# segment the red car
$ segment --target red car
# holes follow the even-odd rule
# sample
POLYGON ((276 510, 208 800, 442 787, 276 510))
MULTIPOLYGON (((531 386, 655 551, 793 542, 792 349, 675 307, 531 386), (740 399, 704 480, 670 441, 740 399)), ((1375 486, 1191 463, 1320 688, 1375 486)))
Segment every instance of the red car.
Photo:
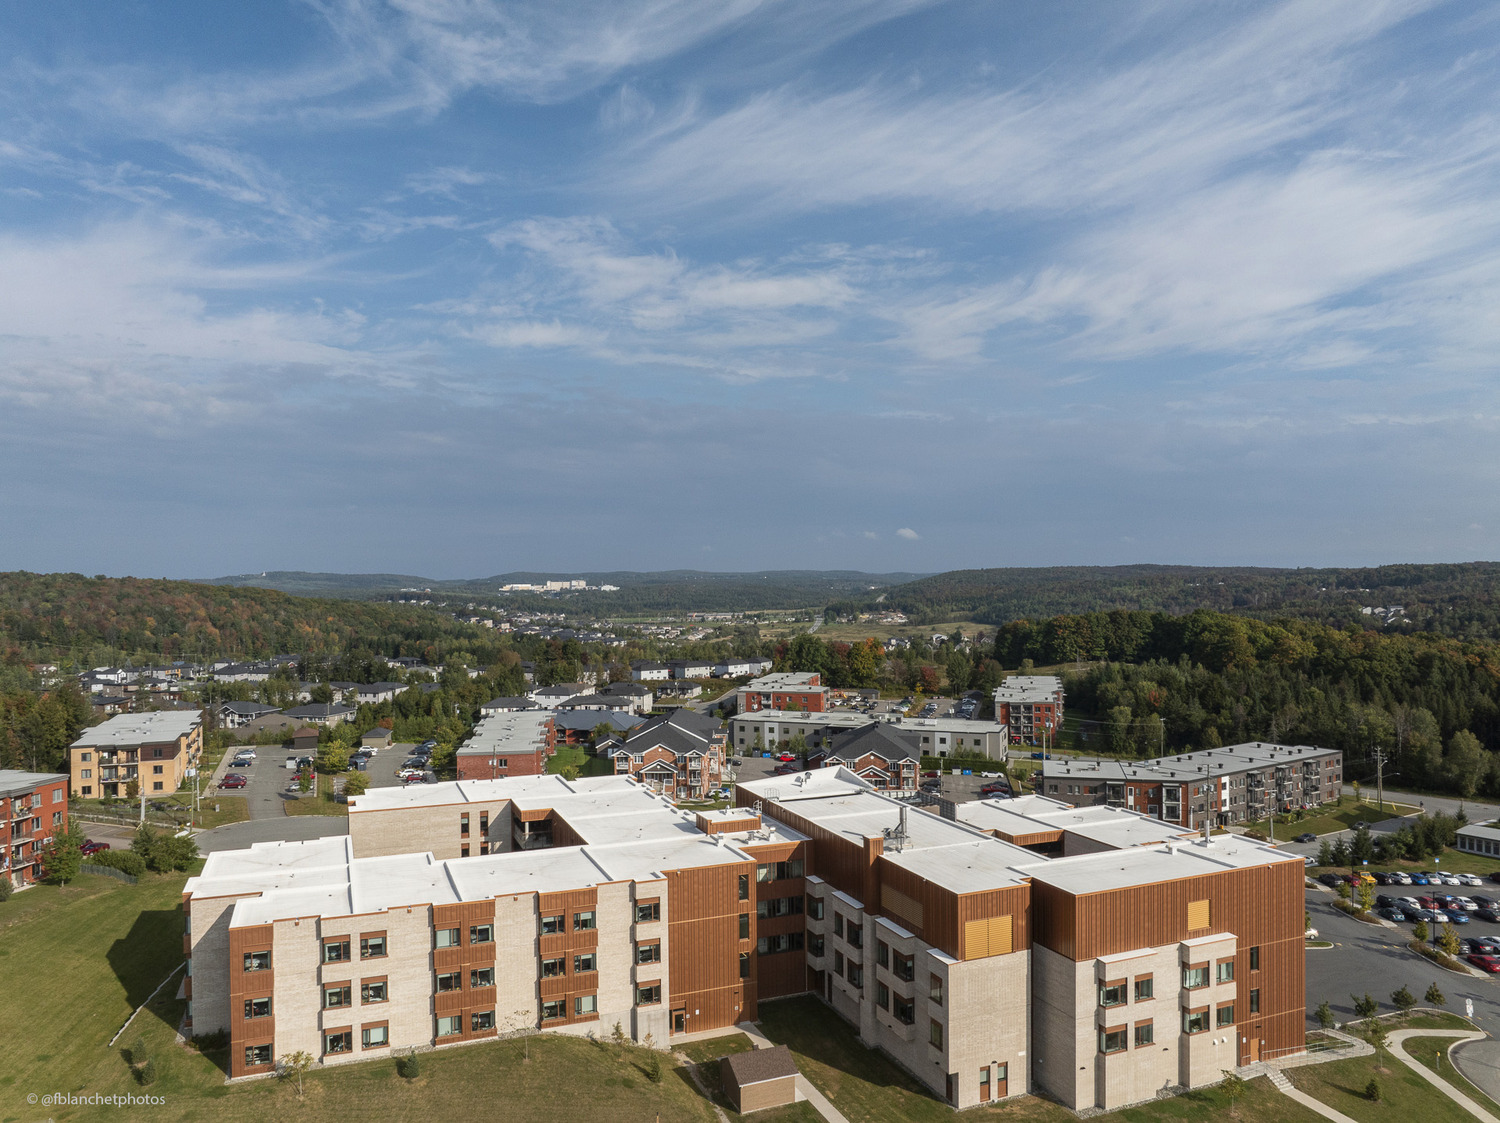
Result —
POLYGON ((788 752, 779 755, 777 759, 783 763, 794 762, 797 760, 796 756, 788 752))
POLYGON ((922 773, 922 777, 926 779, 936 779, 940 777, 940 771, 933 769, 935 770, 929 770, 922 773))
POLYGON ((980 794, 983 796, 989 796, 1000 795, 1009 796, 1011 793, 1009 786, 997 783, 989 783, 980 788, 980 794))
POLYGON ((1500 957, 1482 954, 1469 954, 1465 958, 1472 964, 1489 973, 1495 974, 1500 973, 1500 957))
POLYGON ((781 764, 773 770, 773 774, 778 775, 787 775, 796 773, 801 770, 793 764, 781 764))
POLYGON ((112 846, 108 843, 98 842, 91 840, 86 840, 81 849, 82 856, 88 856, 101 851, 110 850, 112 846))
POLYGON ((245 787, 247 783, 247 779, 242 775, 231 773, 224 776, 219 785, 220 789, 236 789, 245 787))
POLYGON ((420 784, 428 782, 424 774, 416 774, 405 777, 404 784, 420 784))

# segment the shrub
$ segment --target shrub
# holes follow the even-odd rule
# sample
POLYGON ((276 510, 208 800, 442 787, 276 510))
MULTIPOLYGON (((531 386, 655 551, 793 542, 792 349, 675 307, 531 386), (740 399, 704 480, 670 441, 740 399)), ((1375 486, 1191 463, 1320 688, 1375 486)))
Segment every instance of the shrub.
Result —
POLYGON ((1424 996, 1424 1001, 1432 1006, 1441 1007, 1446 1006, 1446 998, 1435 982, 1429 986, 1424 996))
POLYGON ((1320 1026, 1325 1029, 1329 1029, 1333 1027, 1335 1023, 1335 1019, 1328 1000, 1323 1000, 1317 1008, 1315 1014, 1320 1026))
POLYGON ((663 1075, 660 1057, 653 1051, 648 1055, 645 1065, 645 1074, 651 1083, 660 1083, 663 1075))
POLYGON ((13 886, 9 876, 0 876, 0 903, 2 903, 10 898, 13 892, 13 886))
POLYGON ((131 850, 109 850, 96 852, 87 858, 88 863, 118 870, 129 875, 139 877, 146 873, 147 865, 141 855, 131 850))
POLYGON ((1405 984, 1391 994, 1391 1002, 1403 1016, 1409 1014, 1418 1002, 1405 984))
POLYGON ((1372 1018, 1378 1010, 1378 1002, 1372 996, 1367 993, 1363 997, 1351 996, 1356 1016, 1360 1018, 1372 1018))
POLYGON ((396 1070, 399 1076, 408 1080, 415 1079, 420 1073, 420 1063, 415 1052, 400 1055, 396 1059, 396 1070))
POLYGON ((150 1059, 143 1036, 137 1036, 130 1047, 129 1052, 129 1058, 132 1065, 140 1066, 150 1059))
POLYGON ((1425 944, 1430 934, 1428 926, 1425 920, 1418 920, 1413 927, 1413 939, 1419 943, 1425 944))
POLYGON ((192 1040, 193 1046, 201 1053, 220 1051, 228 1048, 230 1043, 230 1035, 228 1031, 220 1029, 207 1034, 195 1035, 192 1040))
POLYGON ((154 1058, 149 1058, 139 1071, 139 1080, 141 1084, 149 1086, 154 1083, 157 1077, 157 1073, 154 1058))
POLYGON ((1366 1098, 1374 1102, 1379 1102, 1382 1098, 1382 1092, 1378 1080, 1372 1077, 1365 1087, 1364 1093, 1366 1098))

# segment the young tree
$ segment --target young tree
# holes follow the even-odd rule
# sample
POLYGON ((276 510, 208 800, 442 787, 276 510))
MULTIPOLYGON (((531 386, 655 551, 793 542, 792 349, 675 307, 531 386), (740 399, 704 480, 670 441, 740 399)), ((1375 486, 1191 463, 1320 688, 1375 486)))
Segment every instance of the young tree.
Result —
POLYGON ((1350 864, 1365 864, 1374 857, 1374 845, 1368 827, 1361 827, 1355 833, 1349 844, 1350 858, 1350 864))
POLYGON ((1429 1006, 1442 1007, 1446 1005, 1446 998, 1438 986, 1436 982, 1433 982, 1424 994, 1424 1000, 1429 1006))
POLYGON ((1238 1074, 1231 1070, 1220 1070, 1224 1073, 1219 1087, 1229 1101, 1231 1118, 1237 1118, 1237 1104, 1246 1091, 1246 1083, 1238 1074))
POLYGON ((345 795, 349 797, 354 797, 367 793, 369 781, 368 774, 356 772, 349 775, 345 781, 343 790, 345 795))
POLYGON ((1419 920, 1414 924, 1413 931, 1413 940, 1418 943, 1425 943, 1430 935, 1430 930, 1425 920, 1419 920))
POLYGON ((1320 1026, 1324 1029, 1331 1029, 1334 1025, 1336 1020, 1328 1000, 1323 1000, 1315 1010, 1315 1016, 1320 1026))
POLYGON ((1339 838, 1334 843, 1331 850, 1331 865, 1339 867, 1343 867, 1349 865, 1349 848, 1344 838, 1339 838))
POLYGON ((1385 1051, 1389 1043, 1389 1038, 1386 1028, 1377 1018, 1372 1017, 1366 1020, 1364 1028, 1364 1036, 1375 1049, 1379 1063, 1383 1066, 1385 1058, 1385 1051))
POLYGON ((1404 983, 1399 989, 1392 993, 1391 1001, 1403 1018, 1410 1014, 1417 1004, 1417 1000, 1404 983))
POLYGON ((1320 840, 1318 855, 1317 860, 1317 865, 1321 867, 1327 867, 1333 865, 1331 842, 1326 838, 1320 840))
POLYGON ((1461 940, 1452 924, 1445 922, 1437 938, 1438 947, 1446 954, 1450 956, 1457 956, 1462 948, 1461 940))
MULTIPOLYGON (((81 848, 85 840, 81 830, 75 823, 70 822, 66 830, 53 835, 50 849, 44 852, 43 860, 46 880, 55 884, 65 885, 76 878, 79 874, 83 859, 81 848)), ((8 879, 9 874, 0 874, 8 879)))
POLYGON ((1373 908, 1375 899, 1374 887, 1368 883, 1362 882, 1357 890, 1359 907, 1362 913, 1367 913, 1373 908))
POLYGON ((1364 1019, 1372 1018, 1378 1012, 1378 1002, 1367 993, 1362 997, 1351 995, 1354 1011, 1357 1017, 1364 1019))
POLYGON ((295 1076, 298 1098, 302 1099, 304 1094, 303 1081, 304 1074, 309 1071, 314 1062, 314 1058, 304 1050, 298 1051, 282 1055, 280 1074, 283 1078, 290 1076, 295 1076))
POLYGON ((1377 1079, 1372 1077, 1365 1087, 1364 1093, 1366 1098, 1374 1102, 1380 1102, 1382 1098, 1381 1088, 1377 1079))

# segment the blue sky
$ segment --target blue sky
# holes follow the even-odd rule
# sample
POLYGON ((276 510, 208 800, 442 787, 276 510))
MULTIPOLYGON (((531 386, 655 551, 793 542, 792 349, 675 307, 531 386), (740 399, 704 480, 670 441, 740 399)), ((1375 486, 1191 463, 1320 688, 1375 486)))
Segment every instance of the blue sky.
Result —
POLYGON ((1322 0, 1296 4, 927 3, 920 0, 621 0, 491 4, 476 0, 334 0, 230 6, 140 1, 6 6, 0 48, 0 567, 189 577, 278 568, 473 576, 508 570, 850 568, 878 571, 1059 563, 1354 564, 1500 557, 1500 346, 1500 11, 1490 5, 1322 0))

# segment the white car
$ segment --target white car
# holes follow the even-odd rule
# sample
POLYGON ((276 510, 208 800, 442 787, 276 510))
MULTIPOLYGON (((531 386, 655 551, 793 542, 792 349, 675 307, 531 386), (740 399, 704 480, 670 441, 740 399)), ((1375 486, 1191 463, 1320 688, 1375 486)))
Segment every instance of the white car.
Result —
POLYGON ((1459 896, 1450 896, 1448 899, 1450 903, 1450 908, 1456 906, 1468 912, 1476 911, 1479 907, 1476 902, 1467 897, 1459 896))
POLYGON ((1455 875, 1439 871, 1439 877, 1442 884, 1452 886, 1457 886, 1462 884, 1457 875, 1455 875))
POLYGON ((1412 881, 1409 874, 1401 871, 1391 872, 1391 878, 1395 884, 1406 885, 1411 885, 1412 881))
POLYGON ((1424 907, 1415 897, 1405 896, 1396 899, 1399 906, 1415 909, 1421 909, 1424 907))
POLYGON ((235 758, 248 758, 252 759, 256 758, 256 754, 253 748, 243 748, 236 750, 235 758))
POLYGON ((422 776, 425 774, 424 770, 417 768, 404 768, 398 774, 398 778, 404 780, 409 777, 414 776, 422 776))
POLYGON ((1476 875, 1472 874, 1461 874, 1457 876, 1461 885, 1473 887, 1482 887, 1485 883, 1483 879, 1476 875))

